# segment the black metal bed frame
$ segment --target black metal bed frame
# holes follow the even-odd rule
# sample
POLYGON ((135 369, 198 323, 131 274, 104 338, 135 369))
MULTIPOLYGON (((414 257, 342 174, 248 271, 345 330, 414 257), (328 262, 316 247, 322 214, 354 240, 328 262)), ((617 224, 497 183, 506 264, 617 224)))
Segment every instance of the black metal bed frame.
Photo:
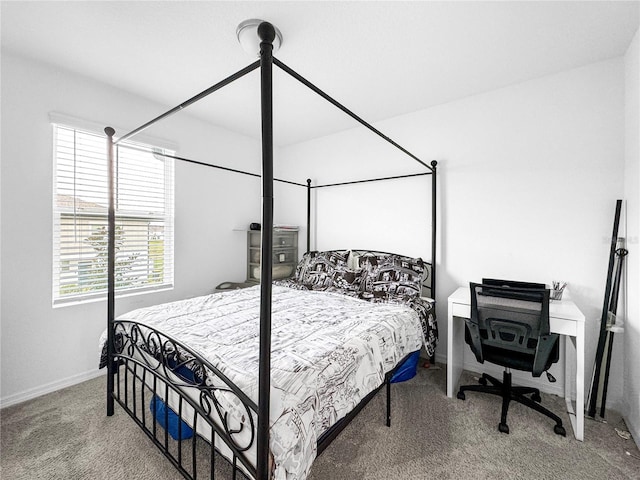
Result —
MULTIPOLYGON (((272 268, 273 190, 274 180, 307 188, 307 251, 311 250, 311 189, 430 175, 432 179, 431 297, 436 298, 436 160, 427 164, 372 126, 273 56, 274 27, 266 21, 258 26, 260 41, 260 59, 161 115, 114 141, 115 130, 107 126, 108 188, 109 198, 108 221, 107 370, 107 416, 113 415, 116 401, 129 414, 180 472, 186 478, 197 478, 197 460, 203 441, 197 443, 198 436, 209 437, 210 477, 214 476, 216 451, 225 447, 229 452, 233 480, 239 474, 261 480, 270 479, 269 421, 270 401, 272 268), (262 141, 262 175, 169 155, 165 157, 262 178, 262 220, 260 310, 259 384, 258 405, 212 365, 187 346, 155 329, 134 322, 115 320, 115 150, 118 145, 159 121, 181 110, 258 68, 261 80, 262 141), (309 178, 305 184, 273 178, 273 161, 272 68, 274 64, 426 168, 427 172, 312 186, 309 178), (156 425, 157 412, 146 412, 145 399, 161 397, 177 411, 177 417, 191 419, 194 433, 190 448, 191 469, 184 465, 184 440, 169 441, 168 427, 159 436, 156 425), (245 411, 240 421, 232 419, 228 413, 232 409, 245 411), (255 443, 256 466, 247 455, 255 443), (235 439, 244 435, 250 439, 235 439)), ((369 395, 349 414, 318 440, 318 455, 380 389, 386 385, 387 406, 386 419, 390 426, 390 380, 395 370, 386 374, 384 383, 369 395)), ((164 414, 165 427, 169 421, 170 412, 165 407, 164 414)), ((178 437, 182 435, 183 423, 178 421, 178 437)))

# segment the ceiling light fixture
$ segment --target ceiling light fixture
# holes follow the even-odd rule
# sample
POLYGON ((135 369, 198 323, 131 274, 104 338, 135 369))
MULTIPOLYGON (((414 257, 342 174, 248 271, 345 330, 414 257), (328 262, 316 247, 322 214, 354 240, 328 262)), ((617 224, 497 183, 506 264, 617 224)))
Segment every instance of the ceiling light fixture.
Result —
MULTIPOLYGON (((238 25, 236 32, 238 40, 243 49, 249 54, 257 57, 260 53, 260 39, 257 32, 258 26, 264 21, 259 19, 250 19, 242 22, 238 25)), ((274 26, 276 36, 273 42, 273 52, 275 53, 280 47, 283 41, 282 35, 279 29, 274 26)))

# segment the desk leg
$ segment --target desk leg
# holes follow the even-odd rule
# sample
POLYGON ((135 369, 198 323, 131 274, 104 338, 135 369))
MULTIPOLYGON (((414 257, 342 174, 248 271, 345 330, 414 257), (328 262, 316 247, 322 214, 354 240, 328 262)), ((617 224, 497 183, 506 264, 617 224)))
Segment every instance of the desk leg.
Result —
POLYGON ((579 324, 576 338, 566 335, 565 339, 565 399, 571 423, 575 437, 578 441, 583 441, 584 435, 584 345, 584 324, 579 324), (573 407, 571 387, 572 367, 575 358, 575 378, 576 398, 575 411, 573 407))
POLYGON ((458 386, 460 376, 463 370, 464 348, 464 322, 462 319, 453 317, 451 305, 449 305, 448 314, 448 328, 447 351, 447 396, 452 398, 454 393, 458 386))
POLYGON ((584 323, 579 323, 577 327, 576 346, 576 354, 577 358, 576 365, 576 424, 575 435, 577 440, 583 441, 584 437, 584 391, 585 389, 584 378, 585 336, 585 327, 584 323))

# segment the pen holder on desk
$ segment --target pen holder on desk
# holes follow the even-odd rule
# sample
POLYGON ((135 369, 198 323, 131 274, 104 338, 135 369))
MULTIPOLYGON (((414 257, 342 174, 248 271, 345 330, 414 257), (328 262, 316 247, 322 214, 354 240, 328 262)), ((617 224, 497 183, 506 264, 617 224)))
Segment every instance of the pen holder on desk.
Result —
POLYGON ((553 287, 550 292, 550 299, 553 300, 561 300, 563 295, 564 289, 566 286, 566 282, 561 282, 553 281, 552 283, 553 287))

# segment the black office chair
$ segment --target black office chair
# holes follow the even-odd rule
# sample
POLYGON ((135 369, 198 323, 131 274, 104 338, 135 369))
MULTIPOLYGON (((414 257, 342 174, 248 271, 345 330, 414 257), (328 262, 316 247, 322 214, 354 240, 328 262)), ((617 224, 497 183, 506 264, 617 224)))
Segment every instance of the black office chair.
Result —
POLYGON ((549 289, 529 289, 471 283, 471 319, 466 319, 465 338, 480 364, 486 361, 505 367, 502 382, 491 376, 483 373, 478 385, 461 386, 457 395, 458 399, 465 400, 465 391, 477 391, 501 396, 503 400, 501 419, 498 428, 500 432, 509 433, 507 422, 507 414, 510 401, 514 400, 547 416, 555 421, 554 432, 559 435, 566 436, 566 432, 559 417, 539 404, 541 397, 538 389, 530 387, 520 387, 512 386, 510 369, 532 372, 534 377, 540 377, 559 357, 558 334, 550 334, 549 323, 549 289))

